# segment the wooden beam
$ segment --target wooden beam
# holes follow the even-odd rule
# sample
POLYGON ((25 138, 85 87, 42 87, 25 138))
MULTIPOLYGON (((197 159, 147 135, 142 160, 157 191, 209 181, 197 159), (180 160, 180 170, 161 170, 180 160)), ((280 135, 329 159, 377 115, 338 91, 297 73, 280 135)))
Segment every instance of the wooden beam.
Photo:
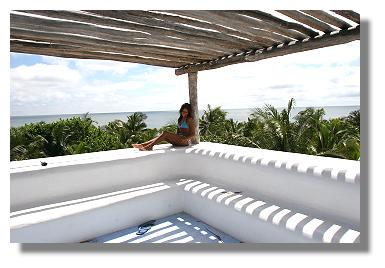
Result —
POLYGON ((240 39, 238 40, 233 37, 187 27, 176 24, 172 22, 166 22, 152 18, 145 18, 139 14, 151 14, 150 12, 144 11, 124 11, 112 10, 80 12, 78 11, 48 10, 28 10, 23 12, 27 14, 31 14, 45 16, 55 19, 61 19, 70 20, 73 22, 91 23, 100 26, 116 27, 121 29, 141 31, 150 34, 152 39, 157 37, 169 39, 173 37, 178 39, 173 40, 188 40, 193 44, 197 42, 204 43, 216 48, 221 47, 232 49, 238 49, 253 46, 252 42, 247 42, 240 39))
MULTIPOLYGON (((253 35, 243 35, 238 32, 228 28, 220 26, 221 25, 191 19, 185 18, 173 13, 169 14, 164 14, 165 10, 157 11, 159 10, 155 10, 146 13, 150 14, 156 18, 166 21, 171 21, 177 24, 182 24, 194 28, 198 27, 203 29, 209 33, 209 35, 218 36, 218 37, 222 36, 222 39, 226 37, 227 38, 232 38, 237 41, 235 42, 247 44, 249 46, 255 47, 258 45, 252 41, 253 35)), ((145 14, 142 15, 145 16, 145 14)))
POLYGON ((161 14, 163 15, 165 19, 175 21, 179 23, 187 24, 196 27, 204 28, 210 30, 219 32, 219 33, 243 38, 249 40, 253 40, 254 36, 255 35, 245 34, 247 33, 242 33, 233 29, 222 26, 218 24, 212 23, 207 22, 199 20, 189 19, 189 17, 193 18, 196 16, 192 15, 186 15, 185 12, 178 10, 162 10, 162 12, 165 12, 172 15, 167 15, 161 14), (187 18, 185 17, 180 17, 183 16, 187 16, 187 18))
POLYGON ((327 13, 327 12, 319 10, 301 10, 301 12, 305 13, 314 17, 324 22, 328 23, 337 27, 342 30, 347 29, 353 26, 342 20, 327 13))
POLYGON ((319 33, 315 31, 300 24, 286 21, 272 15, 271 14, 260 11, 252 10, 247 10, 249 11, 244 11, 242 12, 247 12, 247 16, 251 16, 252 17, 263 21, 282 28, 287 29, 293 30, 303 34, 307 36, 305 38, 301 38, 300 40, 305 39, 309 37, 314 37, 319 35, 319 33))
POLYGON ((344 17, 358 24, 360 24, 360 14, 355 12, 351 10, 331 10, 334 12, 339 15, 344 17))
POLYGON ((16 40, 11 40, 11 52, 25 53, 43 55, 60 57, 71 58, 105 60, 110 60, 143 64, 165 67, 169 67, 176 68, 180 66, 181 63, 164 60, 149 58, 145 58, 129 55, 118 53, 108 53, 97 51, 92 51, 75 47, 46 43, 42 43, 28 42, 16 40))
POLYGON ((199 118, 197 96, 197 72, 193 72, 188 74, 189 92, 189 97, 190 103, 192 110, 195 127, 195 137, 197 138, 192 139, 192 144, 196 144, 200 142, 199 131, 199 118))
POLYGON ((123 22, 129 21, 136 23, 136 27, 141 26, 143 29, 145 27, 152 32, 155 31, 165 35, 169 35, 181 38, 191 37, 195 40, 202 40, 207 43, 220 44, 224 45, 225 47, 231 44, 233 48, 236 47, 249 47, 255 45, 253 42, 216 32, 206 30, 206 28, 200 28, 188 27, 183 24, 175 22, 175 20, 165 19, 161 19, 165 17, 154 12, 135 10, 132 11, 128 10, 120 11, 97 10, 93 11, 86 11, 98 15, 107 17, 113 19, 118 19, 123 22), (140 24, 147 25, 142 27, 140 24))
POLYGON ((264 28, 266 25, 252 18, 247 17, 242 15, 231 13, 224 10, 217 11, 215 10, 208 11, 198 11, 202 13, 209 15, 211 19, 217 19, 219 24, 220 22, 224 25, 236 29, 241 32, 242 31, 246 32, 255 36, 262 37, 273 41, 277 43, 283 43, 293 41, 293 39, 282 35, 275 32, 268 28, 264 28))
POLYGON ((211 23, 220 25, 224 27, 230 28, 234 30, 240 34, 245 34, 250 36, 250 40, 255 41, 257 45, 264 47, 276 44, 276 40, 272 40, 262 35, 262 36, 257 35, 257 32, 260 33, 262 32, 255 29, 246 28, 244 24, 237 23, 224 18, 217 15, 208 11, 200 10, 188 10, 186 11, 182 10, 172 11, 172 12, 179 15, 186 16, 211 23))
POLYGON ((355 40, 359 40, 360 36, 360 28, 359 26, 355 28, 347 30, 341 30, 340 32, 332 34, 327 34, 317 37, 301 41, 276 46, 267 48, 250 53, 244 53, 240 55, 234 55, 230 57, 223 57, 212 61, 184 66, 175 70, 175 75, 181 75, 187 73, 213 69, 244 62, 251 62, 284 55, 305 51, 342 44, 350 42, 355 40))
POLYGON ((262 30, 264 30, 280 34, 281 35, 297 40, 302 40, 310 37, 310 36, 286 27, 283 27, 274 23, 271 23, 271 21, 266 21, 257 16, 254 11, 248 10, 227 10, 223 12, 225 12, 234 16, 234 19, 236 19, 240 16, 244 17, 251 18, 254 20, 249 22, 254 25, 254 26, 262 30))
MULTIPOLYGON (((163 49, 162 53, 152 51, 152 49, 141 46, 131 46, 124 43, 120 43, 85 37, 77 36, 71 36, 63 34, 48 33, 11 28, 11 33, 10 35, 11 39, 40 42, 51 43, 59 45, 76 46, 74 47, 84 48, 84 50, 93 50, 98 51, 120 53, 138 56, 156 58, 168 60, 182 63, 191 63, 204 61, 206 57, 202 57, 184 56, 181 50, 175 52, 170 49, 163 49)), ((215 56, 211 56, 210 59, 215 58, 215 56)))
MULTIPOLYGON (((251 42, 246 42, 238 41, 234 38, 230 38, 229 36, 219 35, 198 29, 190 28, 180 25, 155 19, 156 18, 148 18, 138 15, 138 11, 131 11, 101 10, 88 10, 89 14, 96 14, 108 18, 134 22, 136 26, 132 26, 131 29, 147 27, 147 32, 154 36, 161 34, 161 37, 166 38, 176 38, 172 41, 176 43, 184 41, 197 44, 197 43, 204 44, 208 48, 216 49, 219 51, 222 49, 229 49, 240 52, 243 48, 252 46, 251 42)), ((147 14, 149 12, 141 11, 147 14)))
POLYGON ((152 46, 140 44, 140 45, 133 43, 111 41, 84 36, 78 36, 66 34, 35 31, 14 28, 10 28, 10 35, 12 39, 26 40, 46 42, 58 43, 72 45, 96 45, 101 47, 114 48, 118 48, 130 51, 154 54, 175 56, 189 58, 199 60, 207 60, 216 58, 219 54, 210 54, 193 51, 169 48, 158 46, 152 46))
POLYGON ((133 28, 131 31, 115 30, 117 29, 99 27, 89 24, 40 18, 15 14, 11 14, 11 27, 16 28, 37 31, 56 33, 62 33, 76 35, 83 35, 100 39, 121 42, 134 42, 138 44, 157 45, 167 46, 172 48, 187 49, 191 49, 206 53, 211 53, 230 54, 228 49, 223 48, 219 45, 212 44, 208 44, 204 42, 199 42, 195 40, 183 39, 177 39, 154 33, 151 34, 137 31, 133 28))
POLYGON ((305 14, 295 10, 276 10, 279 12, 297 21, 307 25, 312 28, 316 29, 325 33, 330 33, 337 30, 330 26, 328 24, 321 21, 305 14))

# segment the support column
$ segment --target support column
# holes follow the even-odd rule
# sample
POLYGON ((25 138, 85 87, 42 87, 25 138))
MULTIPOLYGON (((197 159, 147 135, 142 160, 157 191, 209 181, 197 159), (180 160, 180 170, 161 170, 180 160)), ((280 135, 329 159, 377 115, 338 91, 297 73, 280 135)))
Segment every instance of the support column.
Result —
POLYGON ((199 143, 200 139, 199 134, 199 115, 198 111, 197 94, 197 72, 191 72, 193 73, 188 73, 189 93, 189 99, 192 110, 192 115, 194 119, 195 127, 196 125, 195 132, 196 138, 191 140, 193 144, 195 144, 199 143))

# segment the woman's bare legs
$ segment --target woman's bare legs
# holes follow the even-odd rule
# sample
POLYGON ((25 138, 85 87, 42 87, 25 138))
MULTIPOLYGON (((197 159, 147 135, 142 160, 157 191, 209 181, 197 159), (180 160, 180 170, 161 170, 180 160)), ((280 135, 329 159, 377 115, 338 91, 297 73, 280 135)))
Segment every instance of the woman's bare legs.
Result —
POLYGON ((146 142, 137 144, 132 144, 132 147, 137 148, 141 148, 149 144, 154 141, 157 137, 154 138, 146 142))
POLYGON ((162 134, 155 138, 145 143, 142 144, 144 144, 142 148, 138 148, 141 150, 152 150, 152 148, 154 145, 163 141, 166 141, 174 145, 181 146, 185 146, 189 144, 187 140, 184 139, 178 135, 173 133, 167 132, 163 132, 162 134))
POLYGON ((141 148, 151 143, 157 139, 160 135, 146 142, 141 143, 137 144, 132 144, 132 147, 137 148, 141 148))

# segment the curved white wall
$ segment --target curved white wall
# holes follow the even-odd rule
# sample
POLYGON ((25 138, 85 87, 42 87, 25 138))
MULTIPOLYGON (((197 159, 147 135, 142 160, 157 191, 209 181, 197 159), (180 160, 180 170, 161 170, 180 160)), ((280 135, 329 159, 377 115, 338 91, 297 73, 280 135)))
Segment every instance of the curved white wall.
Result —
POLYGON ((360 229, 360 161, 353 161, 280 152, 205 142, 189 147, 173 148, 168 145, 160 145, 150 152, 140 152, 135 149, 130 149, 42 159, 49 165, 42 167, 39 160, 11 162, 11 211, 15 211, 115 191, 122 189, 168 180, 184 178, 195 178, 205 181, 228 186, 275 203, 280 206, 295 209, 322 218, 330 219, 338 224, 342 224, 355 229, 360 229))
MULTIPOLYGON (((244 163, 240 161, 228 160, 219 158, 202 157, 202 155, 197 155, 192 158, 195 164, 201 168, 190 171, 192 175, 206 181, 214 182, 218 184, 227 185, 240 191, 247 192, 252 196, 256 195, 267 201, 272 202, 283 207, 287 207, 323 218, 331 218, 337 223, 345 225, 359 230, 360 222, 360 187, 359 182, 355 183, 347 182, 337 178, 332 178, 330 171, 319 174, 299 172, 290 168, 278 167, 271 165, 244 163)), ((333 170, 342 168, 335 166, 333 170)))

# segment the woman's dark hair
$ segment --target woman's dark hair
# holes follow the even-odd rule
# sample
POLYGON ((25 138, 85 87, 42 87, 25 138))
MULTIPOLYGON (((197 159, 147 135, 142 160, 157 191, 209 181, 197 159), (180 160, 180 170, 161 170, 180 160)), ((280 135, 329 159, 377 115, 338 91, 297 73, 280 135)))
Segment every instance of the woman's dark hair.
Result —
POLYGON ((188 116, 186 117, 191 118, 192 118, 192 109, 190 104, 188 103, 184 103, 181 107, 179 111, 180 117, 178 119, 178 123, 179 125, 183 117, 182 115, 182 111, 185 109, 189 110, 188 111, 188 116))

